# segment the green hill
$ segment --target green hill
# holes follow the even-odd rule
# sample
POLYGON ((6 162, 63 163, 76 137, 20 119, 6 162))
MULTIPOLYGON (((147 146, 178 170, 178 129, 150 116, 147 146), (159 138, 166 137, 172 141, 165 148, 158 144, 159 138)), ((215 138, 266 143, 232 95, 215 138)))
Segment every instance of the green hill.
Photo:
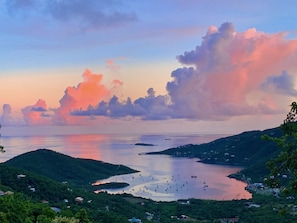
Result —
MULTIPOLYGON (((96 194, 91 191, 80 188, 75 186, 54 181, 43 176, 18 168, 9 166, 4 164, 0 164, 0 188, 1 192, 0 201, 0 223, 9 222, 21 223, 26 222, 31 223, 36 222, 32 217, 42 214, 44 208, 56 207, 62 211, 54 215, 61 216, 74 217, 83 209, 85 209, 92 221, 78 221, 81 222, 96 222, 100 223, 117 222, 129 222, 126 220, 134 216, 146 217, 145 210, 139 205, 133 204, 130 202, 126 201, 125 196, 112 195, 103 192, 96 194), (77 196, 83 198, 83 202, 76 201, 77 196), (10 190, 10 195, 2 193, 10 190), (3 217, 7 218, 9 221, 4 221, 3 217), (107 212, 106 207, 110 207, 107 212), (28 217, 30 219, 25 221, 28 217), (17 177, 21 175, 23 177, 17 177)), ((37 222, 51 223, 53 221, 45 221, 44 219, 37 222)), ((49 217, 53 218, 52 213, 49 217)))
MULTIPOLYGON (((59 183, 47 178, 25 170, 5 165, 6 164, 0 164, 0 173, 1 187, 7 187, 5 190, 13 190, 11 191, 22 193, 28 196, 32 199, 36 201, 46 200, 51 203, 55 203, 61 201, 66 198, 74 202, 75 194, 67 190, 68 185, 59 183), (21 175, 23 177, 16 177, 21 175)), ((2 191, 5 188, 1 188, 2 191)), ((78 196, 78 194, 75 195, 78 196)))
POLYGON ((279 152, 277 145, 271 141, 262 139, 262 135, 268 135, 272 137, 280 137, 283 133, 279 127, 262 131, 252 131, 244 132, 240 134, 218 139, 211 142, 198 145, 190 144, 173 148, 158 152, 152 152, 146 154, 164 154, 179 157, 199 158, 200 162, 212 164, 239 166, 245 167, 242 173, 246 174, 246 173, 254 178, 260 178, 268 173, 268 171, 265 167, 265 163, 270 159, 276 156, 279 152))
POLYGON ((75 158, 53 151, 46 149, 38 149, 38 150, 25 153, 15 157, 5 162, 4 164, 14 167, 21 168, 49 178, 59 182, 67 181, 67 182, 78 185, 86 185, 94 182, 101 179, 105 179, 112 176, 116 175, 134 173, 138 171, 122 165, 116 165, 94 160, 88 159, 75 158))

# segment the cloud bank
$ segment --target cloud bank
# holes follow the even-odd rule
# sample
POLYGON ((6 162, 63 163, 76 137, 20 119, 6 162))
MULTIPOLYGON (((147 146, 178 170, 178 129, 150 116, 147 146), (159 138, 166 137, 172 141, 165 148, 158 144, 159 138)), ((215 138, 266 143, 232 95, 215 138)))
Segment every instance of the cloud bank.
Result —
MULTIPOLYGON (((178 68, 171 73, 171 80, 166 84, 167 95, 157 95, 152 87, 147 90, 147 95, 131 101, 131 98, 121 99, 113 93, 118 92, 123 83, 119 80, 113 80, 111 88, 102 84, 103 74, 93 74, 88 68, 83 75, 84 80, 75 87, 68 87, 60 101, 60 106, 55 109, 47 109, 45 101, 40 100, 34 105, 23 109, 24 121, 29 125, 46 124, 77 124, 88 117, 104 116, 114 118, 136 117, 145 120, 183 119, 208 120, 226 120, 235 116, 262 114, 276 114, 283 111, 283 107, 278 104, 271 95, 281 95, 286 98, 297 95, 294 80, 297 70, 297 39, 286 39, 286 33, 279 33, 269 34, 260 32, 253 28, 242 32, 236 32, 232 23, 225 23, 218 27, 210 27, 200 42, 194 49, 177 56, 177 59, 183 67, 178 68)), ((6 112, 1 116, 5 120, 9 109, 6 105, 6 112)))
POLYGON ((136 99, 133 103, 129 97, 124 101, 119 101, 119 98, 117 96, 113 96, 108 102, 102 101, 95 107, 91 106, 86 110, 81 110, 83 109, 73 111, 71 114, 75 116, 107 116, 115 118, 125 117, 129 116, 136 117, 141 117, 142 119, 157 120, 167 119, 170 118, 169 97, 160 95, 155 97, 155 91, 151 87, 147 92, 147 96, 136 99))

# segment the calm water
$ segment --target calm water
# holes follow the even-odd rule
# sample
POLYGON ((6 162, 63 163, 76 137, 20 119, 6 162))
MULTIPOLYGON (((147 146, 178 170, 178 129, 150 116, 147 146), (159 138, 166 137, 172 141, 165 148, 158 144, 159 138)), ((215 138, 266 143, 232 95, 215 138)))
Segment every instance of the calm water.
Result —
POLYGON ((236 180, 228 178, 227 175, 239 171, 240 168, 215 165, 209 165, 196 162, 198 159, 173 158, 168 156, 154 155, 138 155, 150 151, 158 151, 174 147, 191 143, 198 144, 211 141, 223 135, 160 135, 96 134, 90 135, 27 136, 26 137, 6 136, 1 138, 2 143, 5 147, 6 153, 0 155, 0 161, 3 162, 13 157, 23 153, 41 148, 46 148, 75 157, 85 158, 89 158, 115 164, 122 164, 140 171, 139 173, 112 177, 101 182, 126 182, 131 185, 123 189, 113 190, 109 190, 110 193, 130 193, 134 195, 149 198, 156 200, 168 201, 180 199, 194 198, 224 200, 250 198, 251 196, 244 188, 246 184, 236 180), (156 146, 135 146, 134 143, 152 143, 156 146))

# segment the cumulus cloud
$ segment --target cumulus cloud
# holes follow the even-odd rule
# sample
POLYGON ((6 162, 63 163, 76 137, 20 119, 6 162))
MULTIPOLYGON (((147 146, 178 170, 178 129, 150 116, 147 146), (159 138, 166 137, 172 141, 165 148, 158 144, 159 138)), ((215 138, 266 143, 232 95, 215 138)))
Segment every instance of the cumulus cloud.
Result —
POLYGON ((3 126, 12 124, 13 120, 12 113, 12 109, 10 105, 8 104, 3 104, 2 111, 2 115, 0 119, 0 122, 3 126))
MULTIPOLYGON (((111 89, 108 89, 105 85, 101 83, 103 78, 103 74, 94 74, 89 70, 87 68, 83 74, 84 81, 78 84, 77 86, 69 87, 65 90, 64 95, 60 100, 60 107, 55 110, 55 116, 53 117, 53 121, 58 124, 73 123, 77 120, 70 116, 71 112, 75 110, 85 110, 94 106, 98 105, 99 102, 110 99, 110 93, 111 89)), ((112 84, 112 89, 119 87, 124 83, 116 80, 112 84)))
POLYGON ((188 51, 181 55, 177 56, 179 62, 187 67, 177 69, 171 73, 173 81, 167 83, 167 90, 172 102, 177 117, 203 119, 226 118, 236 115, 240 115, 260 113, 265 112, 261 109, 265 107, 267 112, 268 106, 264 106, 265 100, 258 98, 258 102, 252 104, 248 103, 248 98, 249 94, 258 89, 265 80, 274 73, 280 73, 283 69, 293 70, 297 69, 296 59, 297 45, 297 40, 287 40, 284 33, 268 34, 251 29, 244 32, 236 32, 232 23, 224 23, 219 28, 211 27, 203 38, 201 44, 197 46, 194 50, 188 51))
POLYGON ((51 124, 50 115, 48 114, 48 110, 46 104, 46 103, 43 99, 39 99, 36 103, 35 105, 30 106, 26 106, 26 107, 22 109, 22 112, 24 120, 27 125, 44 125, 51 124))
POLYGON ((11 110, 12 112, 11 106, 8 104, 4 104, 3 106, 3 110, 2 117, 7 117, 11 115, 11 110))
POLYGON ((80 109, 72 112, 72 115, 77 116, 90 116, 94 115, 103 116, 107 116, 115 118, 130 116, 135 116, 140 117, 143 119, 157 120, 162 119, 166 119, 170 117, 171 112, 168 106, 169 100, 168 96, 155 96, 155 91, 151 88, 147 90, 148 96, 138 98, 133 103, 129 97, 126 101, 120 101, 118 97, 114 95, 108 102, 102 101, 95 107, 90 106, 85 110, 80 109))
POLYGON ((282 70, 297 70, 296 58, 297 46, 297 40, 287 40, 284 33, 268 34, 260 32, 253 28, 243 32, 236 32, 232 23, 224 23, 218 28, 213 26, 209 28, 201 43, 193 50, 185 52, 181 55, 177 56, 177 60, 186 67, 176 69, 171 73, 172 81, 168 82, 166 87, 168 94, 156 96, 152 87, 147 91, 148 95, 133 101, 129 98, 125 101, 121 101, 115 96, 108 101, 101 101, 97 106, 73 111, 72 114, 77 116, 100 115, 114 117, 137 116, 143 119, 158 119, 181 118, 203 120, 225 120, 231 117, 243 115, 266 114, 274 114, 282 111, 269 95, 264 93, 269 89, 269 93, 274 92, 296 95, 292 76, 282 70), (273 73, 282 73, 280 76, 274 77, 273 73), (261 94, 256 94, 262 89, 261 94))
POLYGON ((282 72, 280 75, 276 76, 271 76, 266 79, 264 83, 262 83, 261 87, 266 91, 270 92, 283 94, 291 96, 297 96, 297 91, 294 84, 295 80, 294 81, 293 75, 290 74, 286 71, 282 71, 282 72))
POLYGON ((63 22, 80 22, 77 24, 81 24, 82 28, 98 28, 115 26, 120 25, 137 20, 137 16, 133 12, 129 12, 125 11, 123 6, 124 2, 117 0, 76 0, 72 1, 64 0, 6 0, 6 4, 7 10, 11 13, 17 13, 21 11, 25 15, 30 16, 30 11, 40 12, 45 13, 55 20, 63 22))
MULTIPOLYGON (((60 107, 54 110, 52 122, 56 124, 77 124, 80 118, 100 116, 105 116, 113 118, 136 117, 145 120, 158 120, 174 118, 205 120, 225 120, 235 116, 261 114, 273 114, 282 112, 283 108, 278 106, 278 102, 270 96, 271 92, 288 96, 296 96, 294 81, 292 74, 297 72, 297 39, 286 39, 285 33, 266 34, 253 28, 242 32, 236 32, 232 23, 224 23, 218 28, 213 26, 209 28, 199 44, 193 50, 187 51, 176 57, 183 67, 178 68, 171 73, 172 80, 166 84, 167 95, 156 95, 153 88, 148 89, 146 96, 138 98, 133 101, 129 97, 125 100, 121 100, 116 94, 123 84, 120 80, 114 80, 109 88, 102 84, 103 74, 93 74, 90 70, 86 70, 83 75, 84 80, 75 87, 68 87, 60 101, 60 107)), ((47 109, 44 102, 39 102, 22 110, 27 123, 35 123, 34 120, 41 120, 47 109)), ((118 68, 111 59, 106 64, 112 68, 118 68)))

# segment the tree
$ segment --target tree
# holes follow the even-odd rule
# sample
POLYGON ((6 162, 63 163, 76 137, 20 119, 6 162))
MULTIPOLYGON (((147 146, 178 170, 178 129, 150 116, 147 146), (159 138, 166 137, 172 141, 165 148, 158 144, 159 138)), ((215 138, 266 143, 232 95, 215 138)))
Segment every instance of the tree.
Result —
POLYGON ((75 218, 79 219, 79 222, 82 223, 93 223, 89 220, 88 215, 88 214, 86 210, 87 209, 82 208, 84 209, 80 209, 78 213, 76 213, 75 218))
MULTIPOLYGON (((4 148, 1 144, 0 147, 0 152, 3 152, 1 153, 5 152, 4 148)), ((2 126, 1 125, 0 123, 0 130, 2 126)), ((1 138, 1 133, 0 136, 1 138)))
POLYGON ((72 217, 58 216, 56 216, 52 221, 51 223, 78 223, 80 222, 79 219, 76 219, 72 217))
POLYGON ((275 138, 266 136, 268 138, 276 142, 281 150, 278 156, 267 163, 268 168, 271 170, 271 174, 268 178, 268 182, 270 186, 280 188, 280 187, 284 188, 284 192, 288 194, 297 194, 297 102, 292 102, 290 106, 291 108, 286 118, 283 123, 280 127, 283 131, 283 136, 279 138, 275 138))

